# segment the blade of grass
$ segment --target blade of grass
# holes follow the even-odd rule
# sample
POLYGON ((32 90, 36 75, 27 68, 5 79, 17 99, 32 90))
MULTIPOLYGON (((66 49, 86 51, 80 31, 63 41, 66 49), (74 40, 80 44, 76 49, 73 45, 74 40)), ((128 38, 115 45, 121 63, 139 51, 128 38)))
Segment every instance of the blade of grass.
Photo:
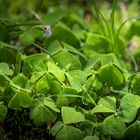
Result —
POLYGON ((90 0, 87 1, 89 5, 92 9, 93 12, 95 11, 99 20, 99 23, 101 27, 105 36, 109 35, 110 36, 111 33, 110 31, 109 25, 107 21, 101 12, 96 6, 95 3, 92 5, 92 2, 90 0), (106 29, 104 29, 104 24, 103 24, 104 21, 105 25, 107 29, 107 34, 106 31, 105 31, 106 29), (102 22, 103 21, 103 22, 102 22))

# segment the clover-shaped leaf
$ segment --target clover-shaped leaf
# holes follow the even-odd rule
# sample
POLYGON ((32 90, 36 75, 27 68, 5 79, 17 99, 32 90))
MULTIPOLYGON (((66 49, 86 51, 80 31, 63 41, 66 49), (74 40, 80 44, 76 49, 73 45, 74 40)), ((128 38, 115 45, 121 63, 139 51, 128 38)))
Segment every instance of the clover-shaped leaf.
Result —
POLYGON ((60 111, 59 110, 58 107, 57 109, 55 103, 53 102, 54 101, 48 98, 44 98, 42 101, 38 101, 38 100, 33 101, 33 105, 32 105, 33 107, 31 108, 30 117, 33 121, 35 125, 40 126, 49 122, 49 121, 53 121, 51 122, 55 121, 56 117, 56 113, 60 111))
POLYGON ((106 118, 105 119, 103 122, 103 126, 102 130, 105 135, 109 135, 114 138, 117 139, 119 139, 123 137, 124 135, 124 133, 126 128, 125 124, 121 118, 122 117, 118 116, 117 117, 113 115, 110 116, 106 118))
POLYGON ((0 63, 0 75, 12 75, 13 73, 14 72, 10 69, 9 68, 8 64, 6 63, 0 63))
POLYGON ((138 110, 140 106, 140 97, 137 95, 130 94, 126 95, 121 99, 120 104, 121 117, 123 120, 123 121, 128 123, 132 122, 135 118, 138 110))
POLYGON ((80 122, 85 120, 84 116, 81 112, 77 112, 74 108, 70 107, 62 107, 62 116, 64 124, 67 124, 80 122))
POLYGON ((56 136, 55 140, 75 140, 73 139, 78 140, 82 140, 82 134, 81 130, 75 127, 71 126, 65 125, 58 133, 56 136))
POLYGON ((105 112, 103 113, 107 112, 105 113, 109 112, 107 113, 115 112, 116 108, 116 101, 115 97, 108 96, 103 98, 102 98, 98 101, 98 105, 93 108, 91 112, 94 113, 105 112))
POLYGON ((122 85, 125 81, 123 73, 119 70, 117 66, 113 64, 108 64, 103 66, 97 71, 99 72, 99 76, 101 81, 107 83, 109 85, 114 86, 118 86, 122 85))
POLYGON ((8 107, 15 110, 21 110, 21 108, 26 108, 30 107, 31 103, 31 98, 29 94, 25 92, 20 91, 16 91, 16 93, 15 94, 9 102, 8 107))

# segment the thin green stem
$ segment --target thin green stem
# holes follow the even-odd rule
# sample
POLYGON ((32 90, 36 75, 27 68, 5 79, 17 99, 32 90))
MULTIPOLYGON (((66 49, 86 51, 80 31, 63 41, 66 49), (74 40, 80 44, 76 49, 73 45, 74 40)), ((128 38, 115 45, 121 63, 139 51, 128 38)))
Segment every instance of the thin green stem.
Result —
POLYGON ((14 88, 20 91, 26 92, 27 93, 31 93, 31 91, 26 89, 22 88, 19 86, 15 84, 11 81, 10 80, 10 85, 14 88))
POLYGON ((51 56, 50 52, 38 45, 39 44, 33 43, 34 47, 35 46, 46 53, 51 56))
POLYGON ((42 30, 42 26, 41 25, 37 25, 35 26, 34 26, 25 32, 25 33, 21 38, 19 41, 18 46, 18 51, 19 49, 19 48, 21 44, 21 43, 26 35, 31 31, 36 28, 41 28, 42 30))
POLYGON ((8 23, 6 26, 10 27, 8 26, 12 27, 17 26, 33 26, 34 24, 34 26, 38 25, 42 25, 42 22, 38 21, 34 22, 36 21, 31 22, 33 21, 29 22, 31 21, 27 22, 23 22, 11 23, 12 24, 8 23))

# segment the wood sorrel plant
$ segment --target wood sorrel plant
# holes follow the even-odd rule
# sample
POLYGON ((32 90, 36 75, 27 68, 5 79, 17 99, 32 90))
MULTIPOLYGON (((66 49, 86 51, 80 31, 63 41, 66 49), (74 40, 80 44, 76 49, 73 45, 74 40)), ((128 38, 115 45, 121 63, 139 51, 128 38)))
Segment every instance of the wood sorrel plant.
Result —
MULTIPOLYGON (((39 138, 47 139, 48 134, 57 140, 90 140, 127 139, 134 139, 139 140, 139 134, 140 126, 139 122, 140 92, 140 74, 131 72, 130 73, 125 64, 127 62, 120 57, 119 46, 116 42, 119 41, 120 32, 126 21, 120 26, 118 30, 115 29, 115 12, 117 1, 115 0, 113 4, 112 12, 110 16, 110 21, 108 22, 97 8, 95 10, 100 18, 103 31, 103 35, 99 33, 91 32, 90 27, 77 13, 60 11, 60 9, 55 11, 48 16, 46 18, 53 22, 57 19, 57 24, 53 23, 46 26, 42 26, 38 25, 31 28, 21 36, 20 44, 24 41, 25 37, 32 37, 29 44, 19 45, 19 48, 26 47, 29 49, 35 47, 36 45, 38 53, 33 49, 31 53, 26 53, 29 51, 19 50, 16 47, 4 42, 0 42, 0 52, 3 57, 0 57, 3 62, 0 63, 0 123, 1 127, 8 131, 15 132, 11 134, 13 139, 41 139, 39 138), (2 58, 11 55, 5 55, 5 51, 9 54, 11 54, 16 51, 17 57, 17 62, 9 63, 2 58), (42 38, 35 29, 37 28, 42 29, 47 37, 42 38), (52 34, 50 26, 54 25, 52 34)), ((0 137, 2 134, 0 130, 0 137)), ((133 68, 133 65, 129 65, 133 68)))

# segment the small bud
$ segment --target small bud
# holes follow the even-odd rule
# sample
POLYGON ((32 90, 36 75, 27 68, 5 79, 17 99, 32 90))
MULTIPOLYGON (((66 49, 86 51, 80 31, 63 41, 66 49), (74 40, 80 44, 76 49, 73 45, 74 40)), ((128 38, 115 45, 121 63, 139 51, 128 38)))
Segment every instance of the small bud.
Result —
POLYGON ((52 34, 51 26, 50 25, 46 25, 44 28, 45 32, 45 35, 48 37, 50 37, 52 34))

